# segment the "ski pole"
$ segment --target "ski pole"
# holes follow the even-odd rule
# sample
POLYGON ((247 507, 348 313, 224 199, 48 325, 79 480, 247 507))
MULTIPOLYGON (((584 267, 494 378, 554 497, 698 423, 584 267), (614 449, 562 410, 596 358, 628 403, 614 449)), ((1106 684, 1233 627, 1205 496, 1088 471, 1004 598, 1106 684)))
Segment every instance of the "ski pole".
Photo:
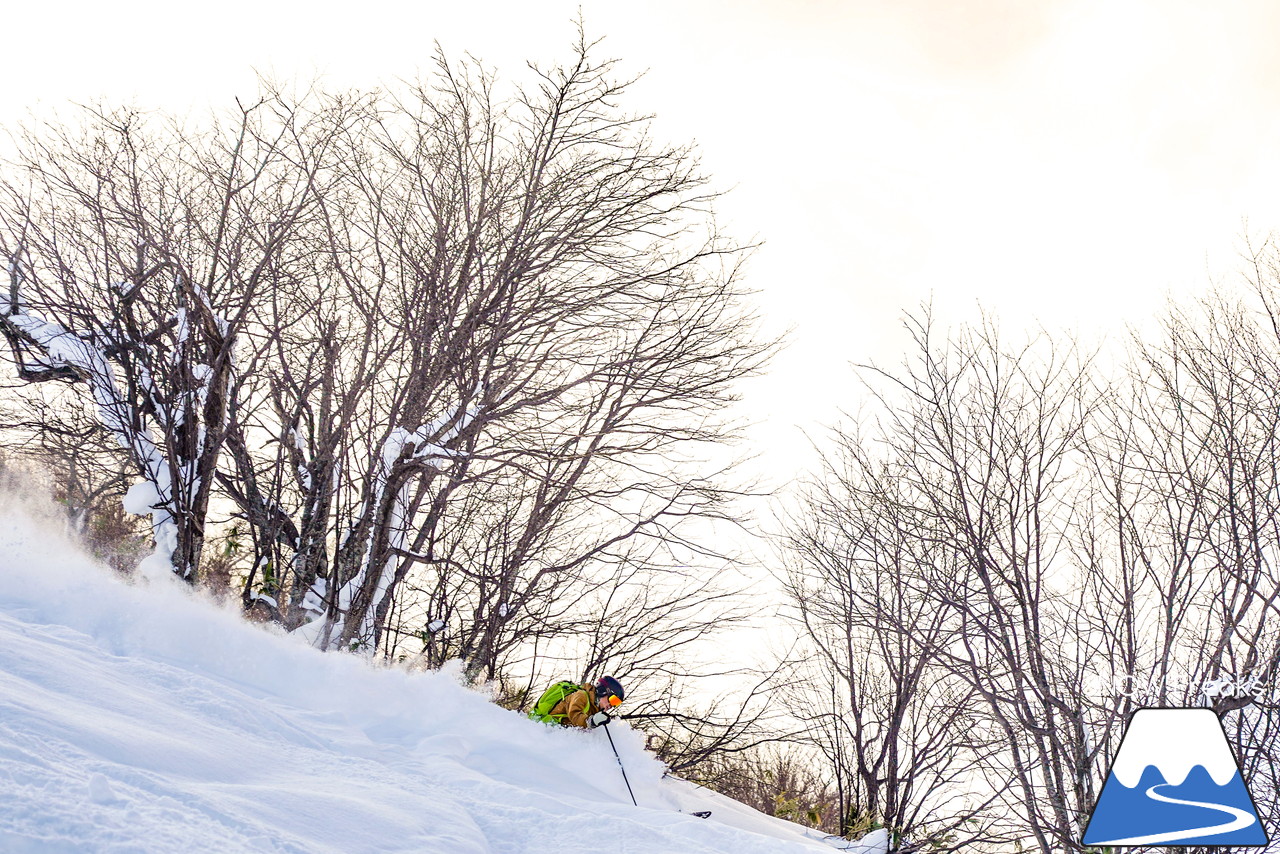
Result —
POLYGON ((605 730, 614 753, 619 765, 625 783, 634 805, 638 806, 638 803, 630 786, 622 761, 614 743, 611 735, 606 724, 605 730))

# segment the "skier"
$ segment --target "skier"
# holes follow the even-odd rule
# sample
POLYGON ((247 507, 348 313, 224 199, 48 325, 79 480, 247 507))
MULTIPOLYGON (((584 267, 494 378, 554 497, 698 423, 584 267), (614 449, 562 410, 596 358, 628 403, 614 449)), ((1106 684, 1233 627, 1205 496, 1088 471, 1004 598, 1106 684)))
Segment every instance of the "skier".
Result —
POLYGON ((539 699, 529 717, 544 723, 591 728, 606 724, 610 719, 608 712, 620 705, 625 697, 624 689, 615 677, 606 675, 601 677, 594 686, 567 681, 558 682, 547 689, 539 699))

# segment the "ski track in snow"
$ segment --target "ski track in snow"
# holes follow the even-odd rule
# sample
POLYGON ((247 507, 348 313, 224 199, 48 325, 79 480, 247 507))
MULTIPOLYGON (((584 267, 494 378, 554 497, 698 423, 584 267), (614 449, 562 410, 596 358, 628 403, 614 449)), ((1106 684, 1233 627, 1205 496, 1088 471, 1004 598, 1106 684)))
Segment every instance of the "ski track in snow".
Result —
POLYGON ((1160 787, 1173 784, 1161 783, 1150 787, 1146 791, 1147 797, 1162 802, 1210 809, 1226 813, 1233 816, 1231 821, 1206 827, 1158 833, 1094 843, 1093 846, 1124 846, 1155 845, 1228 833, 1248 827, 1255 823, 1256 819, 1251 813, 1232 806, 1172 798, 1155 791, 1160 787))
MULTIPOLYGON (((16 508, 0 506, 0 850, 12 854, 162 854, 183 851, 337 854, 529 854, 615 851, 621 854, 780 854, 833 851, 818 835, 677 780, 663 779, 661 765, 643 750, 641 735, 616 722, 611 730, 641 807, 633 807, 604 734, 545 728, 462 688, 450 674, 377 669, 349 655, 321 653, 194 597, 174 583, 125 584, 16 508), (681 814, 677 810, 713 809, 710 821, 681 814)), ((883 847, 850 848, 873 854, 883 847)))

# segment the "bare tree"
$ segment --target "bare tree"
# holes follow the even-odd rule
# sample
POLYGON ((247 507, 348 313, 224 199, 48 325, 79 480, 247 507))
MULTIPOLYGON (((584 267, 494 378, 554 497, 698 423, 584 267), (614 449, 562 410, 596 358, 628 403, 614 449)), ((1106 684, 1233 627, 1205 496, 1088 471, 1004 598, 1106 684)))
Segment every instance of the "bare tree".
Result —
POLYGON ((156 122, 128 109, 88 111, 82 129, 57 128, 20 137, 18 160, 9 164, 0 202, 0 250, 8 257, 10 281, 0 318, 20 379, 29 382, 65 381, 82 385, 104 428, 122 448, 139 483, 131 492, 130 509, 152 514, 157 560, 190 582, 195 580, 223 437, 234 348, 275 256, 314 202, 314 166, 304 154, 323 149, 323 130, 307 126, 279 103, 263 102, 238 111, 229 127, 220 123, 204 133, 156 122))
POLYGON ((1274 252, 1265 246, 1254 255, 1247 294, 1218 290, 1188 306, 1170 306, 1163 319, 1162 335, 1155 341, 1134 340, 1131 371, 1096 456, 1108 466, 1106 484, 1110 560, 1093 582, 1107 586, 1120 613, 1109 617, 1127 630, 1113 667, 1124 676, 1124 700, 1143 705, 1211 705, 1222 717, 1264 816, 1278 800, 1272 739, 1278 728, 1274 691, 1280 658, 1277 599, 1280 594, 1280 531, 1275 523, 1280 510, 1280 407, 1277 403, 1280 349, 1275 300, 1274 252))
POLYGON ((743 250, 717 234, 708 208, 714 197, 689 150, 655 145, 645 136, 646 119, 626 116, 614 105, 627 88, 581 39, 569 64, 535 72, 533 85, 500 102, 492 76, 474 64, 455 67, 440 57, 435 77, 393 102, 369 101, 342 138, 344 177, 319 201, 324 213, 315 264, 290 281, 297 298, 262 305, 259 381, 242 385, 243 402, 232 415, 247 437, 235 440, 226 491, 287 552, 270 560, 291 567, 289 610, 323 614, 309 629, 320 646, 373 649, 442 621, 476 667, 492 672, 505 647, 559 596, 631 560, 633 540, 699 553, 680 520, 724 516, 728 491, 693 466, 690 449, 728 436, 715 411, 733 399, 731 383, 759 367, 770 348, 755 341, 737 280, 743 250), (399 596, 409 588, 434 600, 431 613, 399 596))
POLYGON ((868 435, 837 434, 837 450, 800 512, 813 523, 792 525, 791 541, 798 563, 790 585, 807 633, 845 697, 833 696, 825 741, 854 758, 850 780, 910 844, 909 821, 922 821, 930 795, 960 787, 979 770, 991 780, 991 793, 953 802, 952 823, 932 830, 959 846, 971 829, 979 840, 1023 835, 1044 852, 1075 848, 1098 783, 1085 688, 1089 661, 1076 633, 1082 587, 1067 557, 1084 463, 1078 457, 1094 404, 1084 360, 1044 339, 1007 351, 990 321, 940 339, 928 310, 906 321, 915 345, 899 371, 868 369, 877 418, 868 435), (997 810, 1017 822, 980 820, 992 796, 997 810))
MULTIPOLYGON (((1275 267, 1265 253, 1255 257, 1249 300, 1220 291, 1189 307, 1170 307, 1159 340, 1135 339, 1123 374, 1105 380, 1069 348, 1045 339, 1008 352, 989 322, 940 340, 927 313, 908 322, 917 347, 899 372, 874 370, 876 417, 862 433, 835 433, 835 447, 787 530, 793 560, 790 591, 824 677, 836 676, 849 702, 823 719, 833 763, 847 753, 872 770, 937 744, 926 727, 885 748, 879 735, 918 715, 916 673, 943 689, 954 717, 934 708, 927 721, 952 725, 966 735, 942 738, 987 779, 994 807, 1017 819, 994 829, 1045 851, 1075 850, 1129 711, 1143 705, 1210 705, 1222 715, 1262 806, 1277 798, 1273 743, 1276 659, 1277 530, 1280 323, 1273 309, 1275 267)), ((875 787, 894 777, 868 773, 857 795, 874 800, 875 787)))
POLYGON ((861 835, 880 826, 889 830, 896 850, 960 850, 1010 838, 986 815, 993 797, 970 794, 970 782, 994 749, 980 734, 980 689, 949 671, 946 653, 960 625, 955 612, 939 604, 935 585, 942 574, 956 575, 957 561, 938 546, 938 523, 915 506, 918 496, 896 468, 868 449, 875 444, 856 432, 834 430, 832 449, 824 454, 822 472, 805 486, 797 506, 785 522, 787 575, 783 584, 809 656, 796 692, 806 699, 791 710, 805 725, 809 742, 823 755, 833 773, 839 835, 861 835))

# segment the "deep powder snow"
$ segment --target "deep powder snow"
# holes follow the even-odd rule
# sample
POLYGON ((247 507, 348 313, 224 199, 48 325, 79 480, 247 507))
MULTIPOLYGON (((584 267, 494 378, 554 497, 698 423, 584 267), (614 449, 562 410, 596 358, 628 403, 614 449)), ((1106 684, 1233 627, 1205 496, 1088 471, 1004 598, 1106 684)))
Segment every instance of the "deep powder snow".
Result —
MULTIPOLYGON (((641 736, 619 721, 609 727, 641 807, 633 807, 604 733, 550 729, 489 703, 483 695, 460 686, 451 672, 416 673, 376 668, 353 656, 318 652, 290 637, 253 625, 165 580, 129 585, 87 557, 60 532, 56 522, 6 500, 0 502, 0 850, 7 852, 307 852, 403 852, 464 854, 564 852, 785 854, 834 850, 815 832, 769 817, 683 781, 663 777, 663 766, 643 749, 641 736), (706 821, 679 812, 712 809, 706 821)), ((882 837, 849 851, 883 851, 882 837)))

